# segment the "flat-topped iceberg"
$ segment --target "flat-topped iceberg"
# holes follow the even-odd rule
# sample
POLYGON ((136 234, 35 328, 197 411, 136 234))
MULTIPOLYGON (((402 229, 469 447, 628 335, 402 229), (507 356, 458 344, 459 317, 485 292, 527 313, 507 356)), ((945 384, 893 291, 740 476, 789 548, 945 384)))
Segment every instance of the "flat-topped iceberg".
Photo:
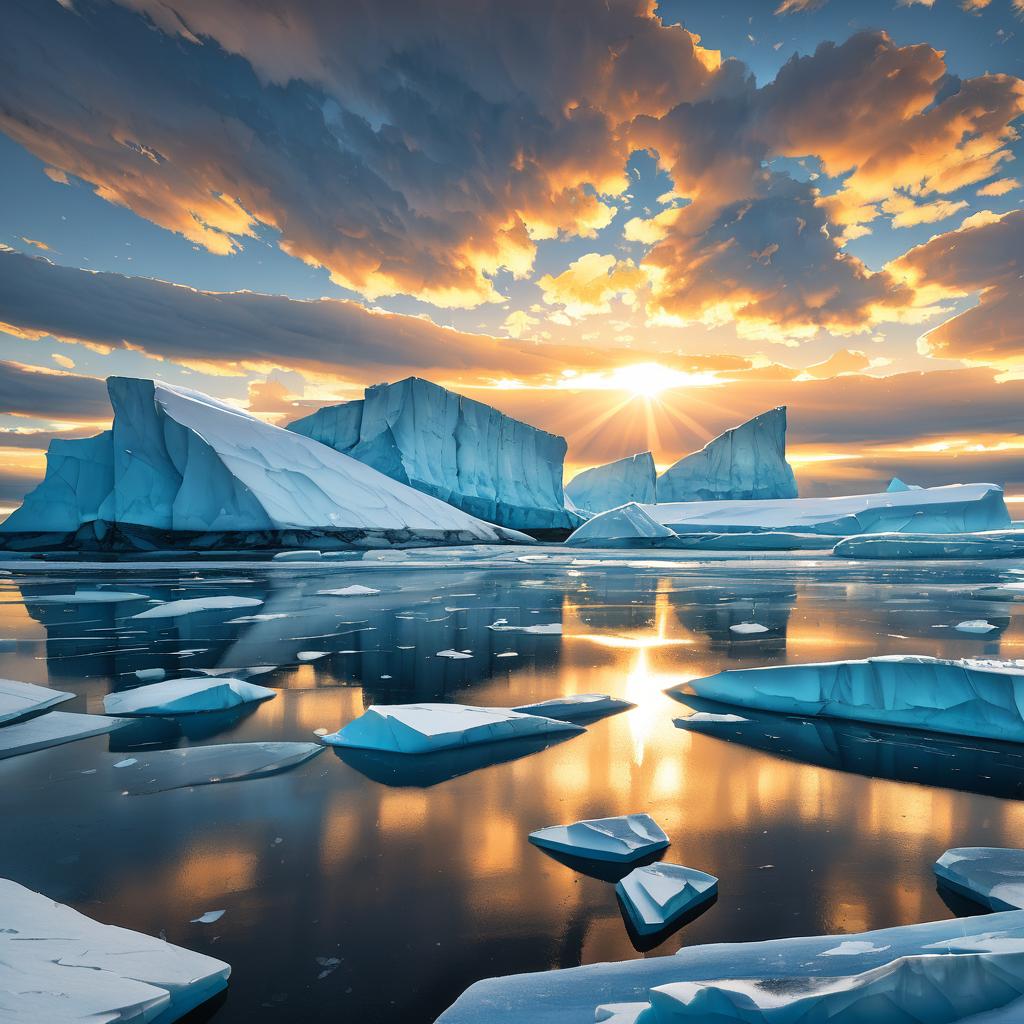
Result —
POLYGON ((794 474, 786 459, 786 407, 778 407, 755 417, 713 439, 702 449, 678 461, 657 479, 657 503, 730 500, 793 499, 798 493, 794 474))
POLYGON ((564 506, 562 479, 566 440, 508 416, 490 406, 455 393, 426 380, 412 377, 392 384, 381 384, 366 389, 363 399, 320 410, 288 425, 289 430, 316 440, 371 467, 393 479, 490 522, 520 530, 569 529, 579 521, 564 506))
POLYGON ((129 1022, 167 1024, 180 1018, 224 988, 231 971, 229 964, 129 929, 102 924, 10 880, 0 878, 0 1018, 13 1024, 69 1024, 129 1022))
POLYGON ((41 711, 73 698, 75 694, 14 680, 0 679, 0 724, 10 722, 41 711))
POLYGON ((737 534, 765 531, 839 538, 862 534, 957 534, 1006 529, 1011 522, 1000 486, 980 482, 914 490, 822 498, 794 498, 786 500, 699 501, 646 505, 630 504, 597 515, 578 528, 566 541, 568 545, 601 547, 656 546, 675 547, 688 534, 737 534))
POLYGON ((893 655, 867 659, 728 670, 671 687, 667 693, 685 702, 688 694, 721 703, 807 717, 822 716, 1019 743, 1024 742, 1024 664, 970 659, 946 660, 914 655, 893 655))
POLYGON ((833 549, 833 554, 839 557, 858 559, 986 559, 1024 557, 1024 530, 987 530, 972 533, 932 534, 882 533, 843 538, 833 549))
POLYGON ((575 508, 594 513, 608 510, 630 502, 651 503, 656 501, 656 468, 652 453, 647 451, 603 465, 585 470, 574 477, 565 487, 565 491, 575 508))
POLYGON ((121 549, 163 547, 306 547, 358 547, 526 541, 523 536, 485 522, 301 434, 278 428, 196 391, 150 380, 110 377, 107 384, 114 415, 113 429, 88 440, 55 441, 49 452, 46 478, 0 527, 0 541, 5 547, 30 548, 59 546, 121 549))
POLYGON ((668 929, 681 918, 693 914, 697 909, 713 900, 717 894, 718 880, 714 875, 685 866, 662 862, 636 868, 617 883, 616 892, 636 933, 641 936, 653 935, 668 929))
POLYGON ((65 712, 49 712, 42 715, 0 726, 0 760, 11 757, 111 732, 128 724, 128 719, 95 715, 65 712))
POLYGON ((244 704, 270 699, 277 695, 277 691, 239 678, 204 676, 163 681, 109 694, 104 697, 104 709, 109 714, 134 716, 141 715, 176 715, 228 710, 244 704))
POLYGON ((557 720, 570 721, 576 719, 588 719, 613 714, 633 708, 636 704, 604 694, 590 693, 556 698, 526 705, 516 706, 511 710, 524 714, 539 715, 557 720))
POLYGON ((364 714, 335 733, 320 738, 327 745, 383 751, 401 754, 423 754, 481 743, 488 743, 553 733, 586 731, 580 726, 531 714, 523 714, 509 709, 456 704, 424 703, 400 705, 373 705, 364 714))
MULTIPOLYGON (((798 993, 802 987, 822 980, 827 985, 883 967, 903 957, 933 956, 964 968, 949 984, 960 990, 954 998, 976 990, 977 975, 989 973, 956 954, 1024 953, 1024 910, 841 935, 822 935, 743 943, 720 943, 684 947, 672 956, 660 956, 493 978, 474 983, 438 1020, 438 1024, 594 1024, 595 1020, 636 1021, 627 1012, 645 1012, 652 989, 681 982, 718 982, 724 979, 789 979, 781 995, 798 993), (619 1004, 618 1018, 597 1009, 619 1004)), ((1006 1016, 983 1018, 987 1024, 1016 1024, 1024 1008, 1011 1003, 1006 1016)), ((889 1024, 884 1014, 848 1018, 858 1024, 889 1024)), ((914 1018, 894 1017, 905 1024, 914 1018)))
POLYGON ((529 833, 530 842, 542 848, 584 859, 626 863, 641 859, 668 847, 671 843, 658 824, 646 813, 578 821, 571 824, 550 826, 529 833))
POLYGON ((948 849, 935 863, 934 870, 940 884, 994 911, 1000 911, 1024 909, 1024 849, 1004 848, 971 847, 948 849))

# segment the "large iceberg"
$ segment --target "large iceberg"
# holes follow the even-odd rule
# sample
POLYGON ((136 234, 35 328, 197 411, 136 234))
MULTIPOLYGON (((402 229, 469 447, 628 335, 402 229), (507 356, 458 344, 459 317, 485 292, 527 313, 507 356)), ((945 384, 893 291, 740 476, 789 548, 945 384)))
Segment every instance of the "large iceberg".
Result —
POLYGON ((969 659, 947 660, 911 655, 895 655, 856 660, 728 670, 674 686, 666 692, 684 702, 689 694, 722 703, 808 717, 820 716, 1020 743, 1024 742, 1024 664, 969 659))
POLYGON ((127 715, 177 715, 229 710, 244 704, 266 700, 277 696, 277 691, 239 678, 204 676, 163 681, 109 694, 104 697, 104 709, 108 714, 127 715))
POLYGON ((73 693, 51 689, 33 684, 12 680, 0 679, 0 725, 50 708, 74 697, 73 693))
MULTIPOLYGON (((958 534, 1007 529, 1011 523, 1000 486, 981 482, 895 492, 820 498, 744 501, 695 501, 647 505, 629 504, 597 515, 581 526, 565 541, 568 545, 602 547, 656 546, 687 547, 687 534, 748 534, 766 531, 839 538, 860 534, 958 534)), ((743 546, 751 546, 749 536, 743 546)))
POLYGON ((659 825, 648 814, 632 814, 622 816, 578 821, 568 825, 549 826, 530 833, 529 840, 537 846, 574 857, 618 863, 630 863, 665 849, 671 843, 659 825))
POLYGON ((575 476, 564 488, 575 508, 594 513, 608 510, 630 502, 646 504, 656 502, 656 468, 652 453, 647 451, 586 470, 575 476))
POLYGON ((366 389, 363 399, 324 409, 289 424, 288 429, 320 442, 363 463, 400 482, 490 522, 522 530, 569 529, 579 521, 564 505, 562 477, 566 440, 512 418, 487 405, 452 392, 427 380, 411 377, 392 384, 382 384, 366 389))
POLYGON ((1024 530, 990 530, 971 533, 927 534, 883 533, 849 537, 842 540, 833 548, 833 555, 854 559, 981 559, 1021 557, 1024 553, 1024 530))
POLYGON ((525 536, 482 521, 298 433, 278 428, 200 393, 151 380, 111 377, 107 383, 114 414, 113 429, 90 439, 54 442, 50 448, 45 479, 0 527, 0 544, 17 548, 68 546, 112 549, 166 547, 308 547, 315 538, 318 547, 412 546, 435 543, 496 543, 528 540, 525 536))
POLYGON ((402 754, 422 754, 480 743, 487 743, 560 732, 584 732, 583 727, 533 714, 523 714, 504 708, 470 706, 457 704, 424 703, 401 705, 374 705, 336 733, 322 737, 322 742, 334 746, 367 749, 402 754))
POLYGON ((1024 849, 975 847, 971 848, 954 848, 946 851, 933 866, 940 884, 994 911, 1024 909, 1024 849))
POLYGON ((793 499, 798 493, 794 474, 785 457, 787 417, 785 407, 779 407, 761 414, 713 439, 702 449, 678 461, 657 479, 657 503, 732 500, 793 499))
POLYGON ((130 929, 101 924, 13 881, 0 878, 0 1019, 13 1024, 116 1024, 120 1022, 167 1024, 180 1018, 224 988, 231 971, 229 964, 130 929))

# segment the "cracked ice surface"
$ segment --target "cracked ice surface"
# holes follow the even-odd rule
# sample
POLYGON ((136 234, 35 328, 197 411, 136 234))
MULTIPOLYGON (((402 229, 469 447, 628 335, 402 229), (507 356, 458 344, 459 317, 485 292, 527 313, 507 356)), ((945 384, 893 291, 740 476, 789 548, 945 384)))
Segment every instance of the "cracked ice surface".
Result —
POLYGON ((0 724, 16 720, 30 714, 41 711, 73 698, 74 694, 28 683, 12 680, 0 679, 0 724))
POLYGON ((668 863, 659 863, 636 868, 617 883, 616 892, 625 907, 636 932, 642 935, 654 934, 670 925, 680 917, 711 899, 717 894, 718 879, 712 875, 689 867, 668 863))
POLYGON ((955 661, 908 655, 895 655, 859 660, 728 670, 670 688, 667 692, 685 703, 687 693, 726 704, 810 717, 822 716, 1014 742, 1024 742, 1024 668, 1023 664, 969 659, 955 661))
POLYGON ((476 744, 563 732, 584 732, 582 727, 530 714, 522 714, 509 709, 451 704, 424 703, 401 705, 375 705, 336 733, 322 737, 322 742, 332 746, 368 749, 407 754, 426 753, 476 744))
POLYGON ((1024 849, 975 847, 971 848, 954 848, 946 851, 934 865, 934 870, 941 883, 972 900, 994 911, 1014 910, 1024 908, 1024 849))
POLYGON ((164 681, 110 694, 104 697, 104 708, 109 714, 134 715, 175 715, 225 710, 244 704, 268 699, 278 695, 275 690, 239 678, 202 676, 164 681))
POLYGON ((0 879, 0 1019, 11 1024, 68 1024, 158 1021, 163 1024, 176 1020, 225 987, 231 969, 226 963, 135 931, 101 924, 8 879, 0 879))
POLYGON ((668 838, 657 823, 647 813, 578 821, 569 825, 550 826, 530 833, 529 838, 535 845, 558 852, 582 858, 622 863, 634 861, 670 846, 668 838))

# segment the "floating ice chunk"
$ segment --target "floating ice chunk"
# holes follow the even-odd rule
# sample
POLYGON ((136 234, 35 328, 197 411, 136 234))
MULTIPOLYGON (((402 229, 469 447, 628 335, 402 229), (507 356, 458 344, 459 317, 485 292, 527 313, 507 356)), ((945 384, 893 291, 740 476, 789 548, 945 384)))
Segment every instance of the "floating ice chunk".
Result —
POLYGON ((518 652, 510 651, 502 652, 495 655, 495 657, 500 658, 518 657, 518 652))
POLYGON ((668 837, 648 814, 634 814, 623 816, 579 821, 569 825, 550 826, 530 833, 529 840, 537 846, 565 854, 587 859, 626 863, 637 860, 666 848, 669 844, 668 837))
POLYGON ((811 717, 822 716, 1007 741, 1024 742, 1024 665, 973 659, 955 661, 910 655, 896 655, 858 660, 728 670, 675 686, 666 691, 684 702, 688 693, 721 703, 811 717))
POLYGON ((688 867, 663 862, 636 868, 617 883, 616 892, 635 931, 641 936, 653 935, 668 928, 680 918, 694 911, 717 895, 718 879, 713 875, 688 867))
POLYGON ((406 754, 418 754, 476 744, 561 732, 584 732, 582 727, 533 715, 521 714, 508 709, 450 704, 426 703, 418 704, 372 706, 361 716, 336 733, 322 738, 324 743, 335 746, 360 748, 406 754))
POLYGON ((73 593, 31 596, 26 598, 26 603, 37 604, 85 604, 89 603, 98 604, 118 603, 149 599, 149 595, 136 593, 107 590, 79 590, 73 593))
POLYGON ((867 953, 884 952, 892 947, 889 945, 877 945, 871 941, 857 940, 845 940, 835 947, 822 951, 818 956, 853 956, 867 953))
POLYGON ((844 538, 833 547, 833 554, 839 557, 857 559, 985 559, 1019 557, 1024 555, 1024 533, 1018 530, 982 529, 976 532, 932 533, 876 533, 844 538))
POLYGON ((138 765, 124 784, 128 794, 141 795, 176 789, 263 778, 281 773, 302 764, 323 752, 324 748, 320 743, 255 741, 223 744, 213 744, 147 752, 131 762, 138 765))
POLYGON ((137 669, 134 674, 137 679, 144 682, 154 682, 161 681, 166 678, 166 671, 162 668, 137 669))
POLYGON ((195 919, 191 919, 191 923, 210 924, 219 921, 224 915, 226 911, 222 909, 221 910, 207 911, 195 919))
POLYGON ((271 621, 291 617, 291 613, 257 613, 250 615, 242 616, 228 620, 226 624, 239 624, 261 622, 271 621))
POLYGON ((368 587, 361 585, 356 584, 341 588, 318 590, 318 595, 336 596, 343 597, 366 596, 375 595, 381 592, 377 589, 368 587))
POLYGON ((331 653, 327 651, 311 650, 299 651, 296 656, 300 662, 308 662, 317 660, 331 653))
POLYGON ((311 549, 309 550, 292 550, 276 552, 273 556, 273 561, 318 561, 323 558, 321 550, 311 549))
POLYGON ((504 632, 519 632, 531 634, 546 635, 562 635, 564 626, 560 623, 553 623, 526 625, 504 625, 497 623, 489 625, 488 628, 495 631, 504 632))
POLYGON ((675 720, 676 724, 684 727, 693 724, 718 724, 739 723, 749 721, 745 718, 734 714, 724 713, 697 712, 685 718, 675 720))
POLYGON ((104 708, 110 714, 135 715, 175 715, 225 710, 244 704, 276 697, 277 691, 238 678, 201 676, 164 681, 110 694, 104 697, 104 708))
POLYGON ((0 679, 0 724, 13 721, 33 713, 39 712, 73 698, 75 694, 14 680, 0 679))
POLYGON ((768 627, 756 622, 744 622, 736 624, 730 625, 729 630, 735 633, 744 635, 768 632, 768 627))
POLYGON ((263 604, 263 599, 224 595, 171 601, 153 607, 132 616, 133 619, 159 619, 170 618, 209 611, 251 607, 257 607, 263 604))
POLYGON ((459 651, 451 649, 447 649, 442 651, 437 652, 437 657, 442 657, 452 659, 467 659, 472 657, 472 653, 469 651, 459 651))
POLYGON ((128 724, 128 720, 103 716, 62 712, 50 712, 40 716, 0 726, 0 759, 7 758, 74 741, 107 733, 128 724))
POLYGON ((653 455, 648 451, 586 470, 575 476, 565 487, 565 491, 576 509, 596 513, 620 506, 628 502, 651 503, 655 502, 656 470, 653 455))
POLYGON ((14 882, 2 878, 0 892, 0 1016, 14 1024, 80 1024, 85 1021, 108 1024, 150 1021, 167 1024, 180 1018, 224 988, 231 968, 225 963, 138 932, 99 923, 14 882))
POLYGON ((858 975, 810 980, 785 977, 765 979, 680 982, 651 989, 652 1024, 692 1021, 696 1024, 711 1020, 734 1021, 738 1024, 797 1024, 811 1020, 825 1024, 834 1020, 846 1024, 869 1024, 874 1021, 890 1020, 910 1024, 949 1024, 1013 1004, 1024 997, 1024 953, 989 953, 899 957, 890 963, 858 975))
POLYGON ((985 620, 976 619, 963 621, 957 624, 954 628, 959 631, 963 632, 983 634, 988 633, 998 628, 997 626, 985 620))
POLYGON ((978 848, 954 848, 946 851, 934 865, 934 871, 941 884, 993 911, 1024 909, 1024 850, 1009 848, 978 848))
POLYGON ((636 707, 631 702, 604 694, 590 693, 589 694, 571 695, 512 708, 517 713, 539 715, 557 720, 570 721, 580 718, 589 718, 617 713, 636 707))
POLYGON ((113 768, 120 769, 129 767, 138 763, 138 759, 134 758, 126 758, 114 763, 113 768))

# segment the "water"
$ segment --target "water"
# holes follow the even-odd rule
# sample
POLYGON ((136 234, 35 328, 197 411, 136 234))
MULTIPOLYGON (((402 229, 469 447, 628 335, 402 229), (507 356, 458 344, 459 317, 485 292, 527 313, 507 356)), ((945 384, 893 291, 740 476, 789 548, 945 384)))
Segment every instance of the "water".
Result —
POLYGON ((952 916, 935 888, 930 864, 950 845, 1019 845, 1024 831, 1024 773, 1016 750, 845 728, 813 733, 768 719, 727 741, 674 727, 689 710, 661 693, 668 686, 727 667, 905 653, 947 656, 1023 657, 1021 617, 1013 603, 973 600, 970 587, 1009 578, 1004 563, 849 567, 801 558, 734 562, 629 561, 584 562, 306 568, 264 564, 18 567, 0 583, 0 675, 74 691, 78 696, 61 710, 101 712, 104 693, 136 683, 135 670, 163 667, 171 677, 206 668, 274 667, 256 680, 282 692, 246 715, 193 718, 168 727, 162 744, 311 739, 314 728, 337 729, 371 703, 442 700, 505 706, 593 690, 626 697, 638 708, 591 725, 589 732, 512 761, 477 768, 465 761, 403 780, 372 763, 348 764, 332 751, 274 778, 128 797, 115 762, 141 754, 115 734, 0 762, 0 873, 106 922, 134 928, 225 960, 234 967, 228 991, 193 1017, 223 1024, 282 1021, 429 1022, 479 977, 673 952, 684 944, 868 929, 952 916), (651 813, 673 840, 667 858, 720 875, 720 897, 708 911, 644 955, 632 947, 610 883, 571 870, 527 843, 527 832, 544 825, 639 811, 651 813), (131 620, 146 604, 41 603, 34 598, 100 586, 165 600, 225 594, 261 598, 264 606, 160 620, 131 620), (563 623, 563 637, 488 630, 498 617, 515 624, 563 623), (342 599, 317 593, 357 582, 380 594, 342 599), (950 627, 983 617, 1000 628, 981 638, 950 627), (767 625, 768 633, 738 636, 727 627, 747 620, 767 625), (214 924, 189 923, 212 909, 227 912, 214 924), (473 652, 467 660, 437 658, 446 648, 473 652), (295 655, 310 649, 331 653, 304 664, 295 655))

